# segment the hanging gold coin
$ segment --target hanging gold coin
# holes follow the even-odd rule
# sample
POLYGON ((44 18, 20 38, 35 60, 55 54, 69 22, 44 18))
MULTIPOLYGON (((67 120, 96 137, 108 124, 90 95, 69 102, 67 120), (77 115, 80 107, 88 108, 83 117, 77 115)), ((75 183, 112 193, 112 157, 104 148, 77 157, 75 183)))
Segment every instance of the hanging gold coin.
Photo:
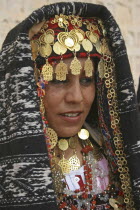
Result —
POLYGON ((79 138, 83 140, 85 140, 89 138, 89 134, 88 130, 84 129, 81 129, 78 133, 79 138))
POLYGON ((78 139, 77 135, 75 136, 70 138, 69 141, 69 145, 71 149, 75 149, 77 145, 78 141, 78 139))
POLYGON ((73 50, 75 50, 75 52, 80 51, 80 44, 77 43, 74 47, 73 50))
POLYGON ((97 52, 101 54, 102 52, 101 47, 101 43, 98 41, 95 45, 97 52))
POLYGON ((54 45, 53 46, 53 50, 56 54, 61 55, 61 54, 65 54, 67 50, 67 48, 62 45, 57 41, 57 43, 56 41, 54 45))
POLYGON ((52 46, 51 48, 50 44, 44 44, 46 45, 41 45, 40 48, 39 52, 42 57, 46 57, 50 56, 50 55, 52 52, 52 46))
POLYGON ((60 150, 64 151, 68 149, 68 141, 65 139, 61 139, 58 141, 58 145, 59 149, 62 149, 60 150))
POLYGON ((92 51, 93 47, 92 43, 87 39, 85 39, 82 41, 82 45, 85 51, 89 52, 92 51))
POLYGON ((51 128, 47 128, 47 133, 49 137, 50 147, 50 149, 52 149, 56 146, 58 139, 58 137, 55 131, 51 128))
POLYGON ((54 36, 51 34, 46 34, 44 38, 45 43, 46 43, 50 44, 54 42, 54 36))

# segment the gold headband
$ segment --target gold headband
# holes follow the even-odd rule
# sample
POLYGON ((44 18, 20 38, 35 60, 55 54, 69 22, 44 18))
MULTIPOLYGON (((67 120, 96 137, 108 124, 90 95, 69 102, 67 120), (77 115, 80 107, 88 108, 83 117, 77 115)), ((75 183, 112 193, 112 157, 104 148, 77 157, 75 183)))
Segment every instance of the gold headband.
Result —
POLYGON ((82 68, 81 64, 76 55, 77 54, 82 52, 87 59, 84 66, 85 76, 90 77, 92 76, 93 68, 93 64, 89 57, 101 56, 101 54, 104 54, 107 49, 107 46, 105 46, 105 40, 103 40, 105 30, 103 28, 101 21, 94 18, 90 18, 88 19, 77 16, 71 15, 68 16, 61 14, 59 16, 57 15, 53 18, 45 22, 39 33, 32 38, 31 43, 32 52, 33 60, 37 60, 36 59, 38 55, 46 59, 46 64, 42 67, 40 76, 46 81, 50 81, 53 80, 53 72, 56 76, 56 79, 61 81, 66 80, 66 75, 68 74, 68 70, 67 65, 63 62, 63 58, 64 58, 66 54, 71 54, 75 55, 70 65, 71 74, 76 75, 80 74, 82 68), (53 66, 49 60, 56 56, 60 58, 60 63, 58 63, 54 72, 53 66))

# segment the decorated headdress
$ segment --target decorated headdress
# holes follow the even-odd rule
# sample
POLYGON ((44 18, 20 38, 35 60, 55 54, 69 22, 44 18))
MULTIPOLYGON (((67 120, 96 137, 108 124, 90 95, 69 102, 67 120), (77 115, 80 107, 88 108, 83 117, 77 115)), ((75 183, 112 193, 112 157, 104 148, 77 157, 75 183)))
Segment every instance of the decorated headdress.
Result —
POLYGON ((133 209, 132 188, 137 209, 140 208, 139 197, 139 179, 140 175, 139 164, 139 154, 138 134, 136 116, 137 115, 133 82, 126 51, 125 44, 118 26, 110 13, 104 6, 77 2, 73 3, 64 2, 45 6, 31 14, 26 20, 21 23, 8 34, 3 46, 1 53, 1 69, 0 86, 1 104, 0 109, 1 125, 0 136, 0 178, 1 182, 0 195, 0 208, 13 210, 17 208, 30 209, 48 209, 57 208, 53 187, 49 159, 46 148, 42 120, 42 116, 40 115, 39 102, 36 90, 36 83, 34 79, 34 63, 36 65, 38 77, 43 79, 41 90, 43 89, 44 81, 49 81, 47 74, 48 66, 53 66, 53 61, 61 59, 57 65, 65 63, 64 58, 66 54, 77 61, 82 55, 82 52, 89 62, 92 56, 100 58, 97 74, 97 94, 99 123, 106 147, 106 151, 112 168, 112 173, 119 173, 127 209, 133 209), (35 24, 45 20, 45 23, 40 32, 32 38, 32 51, 31 48, 28 33, 29 29, 35 24), (76 27, 71 23, 74 17, 74 22, 78 20, 82 22, 82 26, 76 24, 76 27), (52 26, 57 26, 58 32, 55 34, 52 26), (38 58, 44 59, 44 63, 38 64, 38 58), (66 22, 60 21, 60 27, 58 24, 63 16, 66 22), (91 43, 85 46, 84 42, 91 43), (47 27, 51 23, 51 28, 47 27), (97 26, 96 30, 92 26, 97 26), (32 52, 34 60, 32 62, 32 52), (66 50, 65 54, 62 49, 66 50), (85 27, 84 31, 81 27, 85 27), (131 185, 130 181, 131 176, 131 185))

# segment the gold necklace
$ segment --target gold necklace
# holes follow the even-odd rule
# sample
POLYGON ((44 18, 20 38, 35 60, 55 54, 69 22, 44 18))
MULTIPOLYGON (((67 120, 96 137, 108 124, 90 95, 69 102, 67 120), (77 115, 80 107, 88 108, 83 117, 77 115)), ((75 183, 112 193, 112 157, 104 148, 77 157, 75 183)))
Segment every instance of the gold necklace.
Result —
POLYGON ((52 163, 53 165, 57 164, 61 168, 62 174, 66 174, 71 172, 69 171, 74 171, 79 169, 80 167, 80 161, 76 153, 76 147, 78 142, 78 135, 81 138, 81 139, 86 140, 89 136, 89 132, 85 129, 81 129, 81 131, 76 135, 72 137, 67 140, 68 139, 60 139, 58 142, 58 137, 56 133, 52 128, 48 128, 48 134, 50 146, 50 148, 52 151, 52 163), (56 164, 56 156, 54 150, 55 147, 58 147, 62 152, 62 157, 56 164), (70 148, 73 150, 73 154, 68 160, 64 157, 65 155, 65 151, 69 148, 70 148))

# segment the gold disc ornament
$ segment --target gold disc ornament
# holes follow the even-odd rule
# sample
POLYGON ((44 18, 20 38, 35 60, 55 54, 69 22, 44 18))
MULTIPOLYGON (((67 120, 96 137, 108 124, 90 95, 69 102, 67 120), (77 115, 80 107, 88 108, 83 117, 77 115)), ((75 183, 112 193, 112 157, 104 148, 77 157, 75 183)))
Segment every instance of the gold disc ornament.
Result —
POLYGON ((67 49, 66 47, 61 44, 57 41, 58 42, 55 42, 54 46, 53 44, 53 49, 56 54, 58 55, 62 55, 66 53, 67 49))
POLYGON ((51 48, 50 44, 44 44, 46 45, 41 45, 40 48, 39 52, 42 57, 47 57, 51 55, 52 51, 52 46, 51 48))
POLYGON ((70 138, 69 141, 69 147, 72 149, 76 149, 76 148, 78 141, 78 137, 76 136, 74 136, 70 138))
POLYGON ((79 138, 83 140, 85 140, 89 138, 89 134, 88 130, 84 129, 81 129, 78 133, 79 138))
POLYGON ((89 52, 92 51, 93 47, 92 43, 90 43, 92 42, 87 39, 85 39, 82 41, 82 45, 85 51, 89 52))
POLYGON ((50 149, 53 149, 56 145, 58 141, 58 137, 55 131, 51 128, 47 128, 47 132, 49 139, 50 145, 50 149))
POLYGON ((62 149, 60 150, 64 151, 68 149, 68 141, 65 139, 61 139, 58 141, 58 145, 59 149, 62 149))

